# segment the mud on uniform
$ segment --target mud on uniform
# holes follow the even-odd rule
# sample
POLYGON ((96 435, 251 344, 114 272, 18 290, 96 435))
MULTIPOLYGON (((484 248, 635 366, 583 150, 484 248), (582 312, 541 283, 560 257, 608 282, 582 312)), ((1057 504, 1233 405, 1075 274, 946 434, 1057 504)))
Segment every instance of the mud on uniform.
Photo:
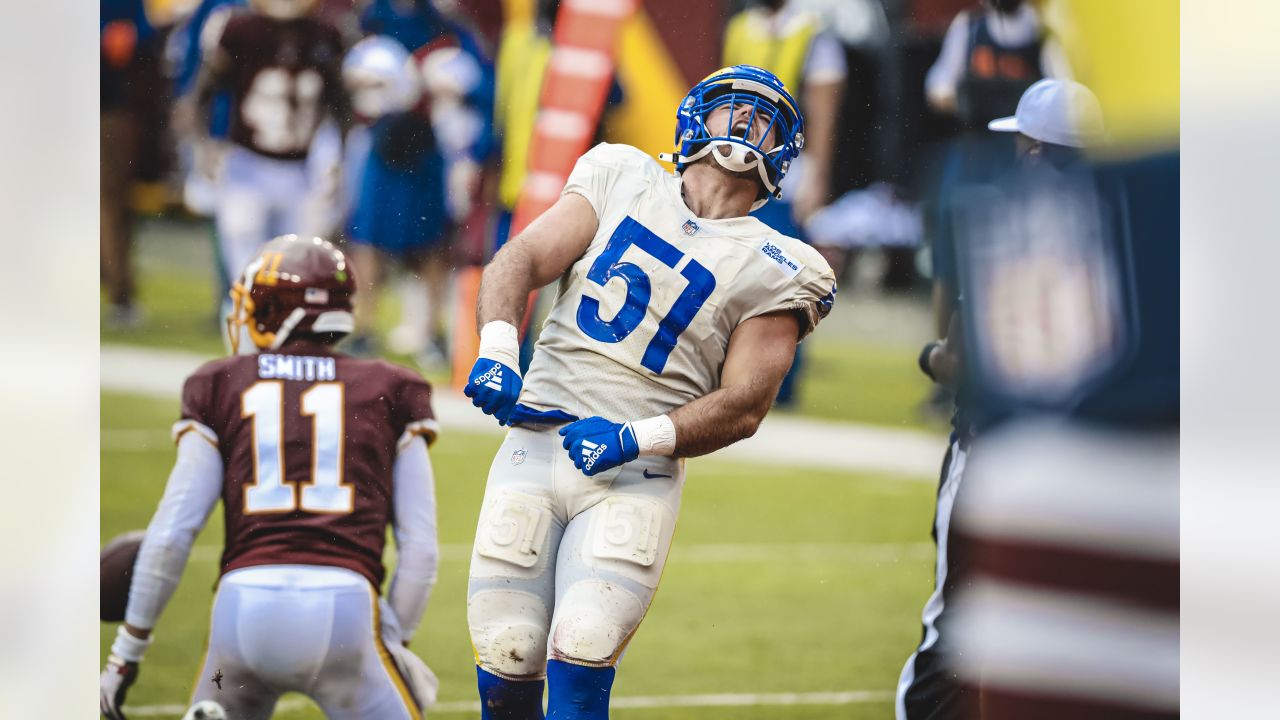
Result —
MULTIPOLYGON (((599 217, 599 229, 587 249, 559 281, 555 303, 539 337, 520 400, 530 407, 619 420, 661 415, 717 390, 731 332, 744 320, 771 312, 795 311, 804 336, 829 312, 835 293, 834 274, 818 253, 799 241, 778 234, 753 217, 713 220, 697 218, 682 201, 681 180, 641 151, 626 145, 600 144, 579 160, 563 191, 587 198, 599 217)), ((486 671, 511 679, 542 678, 547 657, 603 667, 615 663, 646 612, 658 584, 674 530, 684 478, 683 460, 649 455, 589 478, 576 469, 564 450, 554 427, 515 427, 509 433, 491 467, 472 557, 468 617, 478 662, 486 671)))

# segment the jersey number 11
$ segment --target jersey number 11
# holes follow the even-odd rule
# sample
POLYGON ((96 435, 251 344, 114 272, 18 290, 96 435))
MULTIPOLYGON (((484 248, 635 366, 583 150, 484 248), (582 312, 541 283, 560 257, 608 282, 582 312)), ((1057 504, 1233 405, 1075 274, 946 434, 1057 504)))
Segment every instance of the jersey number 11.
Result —
POLYGON ((344 385, 339 382, 317 383, 300 395, 301 414, 311 416, 313 421, 311 478, 299 485, 285 480, 285 463, 283 453, 283 381, 259 381, 242 394, 242 418, 252 418, 254 437, 254 482, 244 489, 244 513, 249 514, 290 512, 299 509, 314 513, 344 514, 353 511, 354 488, 343 482, 343 435, 344 385))

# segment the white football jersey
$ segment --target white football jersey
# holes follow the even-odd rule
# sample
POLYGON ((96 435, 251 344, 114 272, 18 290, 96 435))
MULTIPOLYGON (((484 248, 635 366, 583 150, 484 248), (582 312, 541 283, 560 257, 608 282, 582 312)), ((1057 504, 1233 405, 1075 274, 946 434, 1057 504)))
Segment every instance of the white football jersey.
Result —
POLYGON ((681 180, 644 152, 627 145, 601 143, 580 157, 562 192, 580 194, 592 204, 599 219, 599 229, 585 252, 560 278, 556 299, 538 338, 520 402, 539 409, 560 409, 581 417, 597 415, 616 421, 640 419, 665 413, 717 390, 730 336, 739 323, 762 314, 793 309, 801 320, 803 337, 830 311, 836 290, 834 274, 820 254, 800 241, 780 234, 751 216, 716 220, 697 218, 682 200, 681 180))

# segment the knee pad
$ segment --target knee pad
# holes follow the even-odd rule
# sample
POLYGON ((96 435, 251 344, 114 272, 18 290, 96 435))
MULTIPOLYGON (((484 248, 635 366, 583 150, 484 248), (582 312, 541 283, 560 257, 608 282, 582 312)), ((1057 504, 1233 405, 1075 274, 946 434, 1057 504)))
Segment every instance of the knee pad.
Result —
POLYGON ((610 665, 614 663, 625 643, 643 619, 645 607, 635 594, 618 584, 598 579, 582 580, 571 586, 558 603, 552 633, 552 656, 590 665, 610 665))
POLYGON ((541 678, 545 670, 550 614, 541 599, 530 593, 506 590, 485 590, 474 593, 468 600, 468 621, 478 666, 500 676, 512 678, 541 678))

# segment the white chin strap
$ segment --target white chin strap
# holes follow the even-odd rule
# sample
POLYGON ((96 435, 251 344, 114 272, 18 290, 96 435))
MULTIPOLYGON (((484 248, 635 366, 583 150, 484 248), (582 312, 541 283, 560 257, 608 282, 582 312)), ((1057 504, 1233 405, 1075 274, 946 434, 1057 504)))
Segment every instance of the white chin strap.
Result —
POLYGON ((664 154, 658 158, 686 165, 701 158, 709 153, 720 166, 732 172, 744 172, 755 168, 758 172, 761 181, 768 192, 767 196, 752 202, 751 211, 757 210, 765 205, 770 197, 780 197, 780 193, 768 177, 767 168, 758 151, 745 144, 722 139, 708 141, 703 147, 691 156, 664 154), (727 154, 720 151, 721 147, 730 149, 727 154))

